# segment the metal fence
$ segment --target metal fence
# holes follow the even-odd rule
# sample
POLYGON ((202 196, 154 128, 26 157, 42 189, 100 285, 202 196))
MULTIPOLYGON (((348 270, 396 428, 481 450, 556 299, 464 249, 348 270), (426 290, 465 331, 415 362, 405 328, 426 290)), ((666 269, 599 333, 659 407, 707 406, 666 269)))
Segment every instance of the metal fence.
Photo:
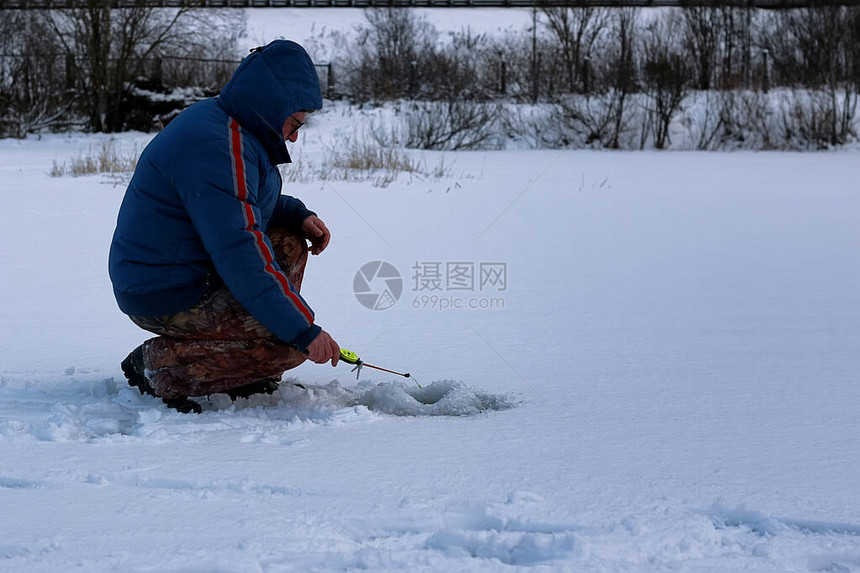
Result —
MULTIPOLYGON (((47 127, 88 126, 97 131, 114 131, 126 129, 149 130, 170 120, 176 112, 203 98, 216 95, 229 80, 240 61, 198 58, 167 57, 123 60, 109 60, 103 69, 93 70, 86 59, 69 54, 0 54, 0 135, 22 137, 27 133, 47 127)), ((318 64, 322 91, 328 96, 332 95, 333 83, 329 64, 318 64)))
MULTIPOLYGON (((860 5, 860 0, 110 0, 111 7, 120 8, 145 6, 160 7, 246 8, 385 8, 389 7, 416 8, 486 8, 581 7, 675 7, 698 6, 706 7, 721 6, 781 9, 827 6, 849 6, 860 5)), ((86 8, 92 0, 0 0, 0 9, 63 9, 86 8)))
MULTIPOLYGON (((145 78, 150 84, 174 87, 197 87, 209 90, 219 90, 229 79, 241 60, 213 59, 186 57, 163 56, 140 59, 130 59, 124 62, 126 69, 135 70, 134 76, 145 78)), ((20 79, 21 74, 38 73, 46 78, 49 84, 66 89, 81 87, 87 81, 82 72, 84 59, 70 54, 0 54, 0 84, 20 79)), ((326 96, 334 92, 334 77, 329 63, 314 64, 320 77, 321 89, 326 96)), ((117 65, 117 60, 108 60, 108 68, 117 65)))

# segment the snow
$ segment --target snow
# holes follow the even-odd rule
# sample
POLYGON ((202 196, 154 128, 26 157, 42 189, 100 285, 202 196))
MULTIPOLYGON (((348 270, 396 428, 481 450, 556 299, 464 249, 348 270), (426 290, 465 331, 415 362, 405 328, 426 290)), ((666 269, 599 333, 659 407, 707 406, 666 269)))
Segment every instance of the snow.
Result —
MULTIPOLYGON (((101 146, 110 136, 69 134, 0 141, 0 269, 0 571, 190 572, 373 571, 860 571, 860 413, 860 276, 856 248, 860 238, 856 151, 822 153, 521 151, 418 153, 430 167, 444 160, 451 174, 443 180, 402 176, 387 187, 335 180, 288 183, 285 189, 319 213, 335 235, 328 251, 310 261, 302 289, 324 329, 369 362, 416 376, 410 380, 364 368, 358 381, 348 366, 303 365, 287 374, 278 394, 231 402, 223 394, 205 402, 201 416, 180 414, 126 386, 119 361, 147 336, 118 311, 107 275, 107 251, 124 187, 103 176, 51 178, 51 166, 101 146), (369 311, 353 295, 354 274, 369 261, 388 261, 402 274, 403 295, 389 310, 369 311), (507 281, 463 290, 416 290, 434 265, 505 265, 507 281), (494 308, 468 308, 468 302, 492 300, 494 308)), ((337 104, 312 116, 293 154, 318 163, 328 147, 359 131, 366 116, 337 104)), ((141 148, 151 135, 131 133, 113 137, 120 154, 141 148)))
MULTIPOLYGON (((548 571, 860 571, 860 501, 855 484, 860 467, 857 371, 860 366, 860 279, 856 255, 860 204, 853 175, 857 154, 700 153, 525 151, 447 153, 457 174, 440 181, 401 178, 384 189, 339 180, 288 185, 322 216, 335 234, 329 251, 310 261, 304 289, 322 324, 340 343, 374 364, 413 373, 420 383, 364 368, 358 382, 348 367, 305 365, 291 372, 278 394, 233 402, 215 395, 201 416, 177 414, 124 384, 118 361, 146 336, 117 311, 106 274, 107 250, 123 188, 99 176, 50 178, 50 164, 100 146, 107 136, 72 135, 0 141, 0 171, 3 193, 0 377, 0 571, 292 571, 369 570, 486 571, 529 569, 548 571), (507 289, 489 294, 504 301, 502 309, 457 309, 423 304, 412 279, 416 262, 507 263, 507 289), (354 297, 351 286, 358 267, 371 260, 389 261, 403 275, 403 297, 388 311, 368 311, 354 297)), ((350 127, 338 110, 316 114, 302 144, 309 159, 323 153, 324 143, 350 127)), ((150 136, 130 133, 116 138, 120 150, 141 146, 150 136)), ((443 297, 488 296, 488 292, 446 292, 443 297)))

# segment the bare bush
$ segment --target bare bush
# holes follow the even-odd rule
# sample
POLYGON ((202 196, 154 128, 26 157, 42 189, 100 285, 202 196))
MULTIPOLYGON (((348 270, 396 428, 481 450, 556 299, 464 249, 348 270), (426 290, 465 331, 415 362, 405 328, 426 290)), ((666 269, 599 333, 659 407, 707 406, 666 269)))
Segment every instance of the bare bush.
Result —
POLYGON ((796 11, 783 15, 780 21, 791 40, 772 41, 775 74, 792 79, 810 89, 796 90, 784 99, 781 114, 782 137, 793 148, 811 147, 821 149, 843 144, 856 137, 855 119, 860 85, 860 9, 853 7, 828 6, 796 11), (801 76, 793 76, 793 70, 800 70, 801 76))
POLYGON ((449 34, 449 42, 428 53, 420 77, 421 87, 416 91, 424 98, 434 100, 462 100, 485 101, 497 95, 499 90, 499 60, 487 35, 474 33, 468 30, 449 34))
POLYGON ((430 150, 459 150, 497 148, 501 145, 498 139, 497 124, 501 110, 499 105, 456 100, 444 102, 413 102, 405 111, 399 139, 405 147, 430 150))
POLYGON ((720 110, 722 125, 720 136, 721 148, 767 150, 783 148, 782 143, 778 140, 774 99, 766 94, 749 90, 743 91, 728 91, 720 92, 720 110))
POLYGON ((449 34, 443 42, 433 26, 413 11, 393 8, 370 9, 365 12, 367 23, 360 28, 345 57, 336 58, 336 63, 339 91, 357 102, 403 99, 434 101, 458 99, 462 100, 485 101, 496 96, 504 87, 500 86, 501 66, 504 60, 498 43, 492 41, 485 35, 466 30, 449 34))
POLYGON ((781 148, 776 136, 775 117, 771 98, 765 94, 749 90, 699 91, 684 113, 683 122, 689 133, 691 147, 700 150, 751 149, 764 150, 781 148))
POLYGON ((561 146, 586 147, 616 147, 620 146, 619 135, 615 130, 618 117, 624 115, 617 108, 621 100, 613 90, 596 95, 569 96, 562 99, 553 106, 553 112, 550 119, 555 125, 564 127, 559 132, 561 146))
POLYGON ((550 118, 555 111, 555 106, 551 104, 528 105, 520 104, 511 104, 504 107, 499 119, 500 133, 506 138, 529 149, 556 148, 564 146, 564 134, 558 125, 552 122, 550 118))
POLYGON ((415 97, 422 93, 426 80, 427 59, 435 53, 436 32, 426 19, 418 16, 415 11, 393 8, 382 8, 365 10, 366 25, 360 28, 353 46, 345 60, 340 62, 341 82, 356 101, 363 102, 373 100, 415 97))
POLYGON ((715 150, 719 148, 719 136, 723 126, 720 107, 717 100, 719 96, 718 92, 705 91, 694 94, 692 104, 685 110, 681 121, 689 133, 689 141, 688 146, 697 150, 715 150))
POLYGON ((634 149, 634 131, 632 127, 642 106, 637 104, 637 96, 629 94, 623 98, 613 91, 609 90, 601 93, 581 95, 572 94, 552 104, 524 105, 508 105, 500 120, 500 129, 506 137, 531 149, 548 148, 597 148, 634 149), (626 110, 620 114, 617 107, 623 101, 626 110), (620 128, 616 122, 619 117, 623 118, 620 128))
POLYGON ((780 125, 782 130, 782 137, 788 147, 794 149, 805 149, 809 148, 824 149, 844 144, 857 136, 856 127, 854 123, 858 100, 857 92, 852 90, 824 89, 812 91, 800 90, 789 93, 783 100, 780 125))

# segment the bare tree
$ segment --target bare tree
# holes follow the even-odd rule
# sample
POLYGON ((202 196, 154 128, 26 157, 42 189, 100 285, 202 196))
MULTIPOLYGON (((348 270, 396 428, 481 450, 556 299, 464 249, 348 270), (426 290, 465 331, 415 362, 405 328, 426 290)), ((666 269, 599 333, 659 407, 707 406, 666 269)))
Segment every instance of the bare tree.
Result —
POLYGON ((847 81, 853 74, 855 55, 857 51, 858 21, 860 12, 857 7, 821 6, 777 13, 773 18, 769 34, 762 39, 763 46, 767 48, 773 59, 774 81, 784 85, 801 85, 811 88, 847 81))
POLYGON ((600 55, 591 60, 593 76, 592 90, 582 95, 568 95, 560 97, 553 106, 550 122, 559 127, 548 134, 557 138, 549 144, 569 146, 607 147, 617 149, 626 144, 623 140, 629 131, 633 93, 638 89, 636 63, 634 54, 635 28, 637 13, 636 8, 625 8, 615 11, 607 27, 608 33, 602 36, 595 45, 595 53, 600 55))
POLYGON ((496 96, 499 90, 499 60, 496 51, 486 35, 467 30, 450 34, 450 41, 432 52, 426 57, 421 79, 425 85, 422 90, 424 97, 435 100, 462 100, 485 101, 496 96))
POLYGON ((726 89, 737 88, 740 84, 737 78, 737 71, 739 67, 736 62, 740 33, 740 18, 737 10, 731 6, 720 6, 719 11, 719 22, 721 50, 721 66, 720 70, 721 80, 721 88, 726 89))
POLYGON ((28 132, 68 121, 69 108, 64 93, 69 84, 63 60, 57 57, 57 47, 52 36, 41 21, 33 12, 13 10, 0 11, 0 93, 0 135, 25 136, 28 132))
POLYGON ((436 31, 425 18, 417 16, 414 11, 395 8, 381 8, 365 10, 366 25, 359 28, 357 38, 340 68, 344 70, 343 79, 354 99, 362 101, 373 99, 391 99, 420 96, 424 90, 426 61, 435 51, 436 31))
POLYGON ((719 53, 720 44, 719 31, 719 10, 713 6, 703 7, 688 6, 682 9, 684 29, 684 45, 691 57, 696 75, 696 88, 703 90, 711 89, 714 71, 719 53))
POLYGON ((620 138, 628 130, 630 97, 637 88, 637 74, 634 50, 636 42, 638 12, 637 8, 621 8, 616 11, 613 36, 615 40, 615 48, 610 48, 611 60, 609 75, 612 116, 610 137, 607 146, 617 150, 620 146, 620 138))
POLYGON ((233 11, 206 11, 192 7, 172 8, 157 8, 141 2, 127 8, 114 8, 110 0, 88 0, 83 8, 62 11, 52 10, 42 12, 44 20, 60 43, 63 51, 78 66, 81 79, 78 92, 80 102, 92 131, 116 131, 123 128, 123 119, 120 107, 124 91, 131 80, 146 73, 145 64, 148 59, 170 56, 198 56, 222 53, 226 44, 235 50, 235 40, 245 25, 240 14, 233 11), (208 33, 200 35, 200 29, 205 29, 208 33))
POLYGON ((557 52, 566 80, 565 92, 572 93, 578 91, 589 91, 589 69, 588 64, 594 45, 606 30, 609 20, 610 13, 606 8, 586 7, 547 7, 542 9, 546 20, 545 25, 557 47, 557 52))
POLYGON ((642 147, 649 132, 654 136, 654 146, 658 149, 665 149, 670 142, 669 133, 670 123, 679 109, 688 92, 688 71, 681 50, 675 18, 671 17, 650 23, 645 30, 641 45, 644 60, 642 67, 644 91, 648 101, 646 122, 644 126, 641 142, 642 147))

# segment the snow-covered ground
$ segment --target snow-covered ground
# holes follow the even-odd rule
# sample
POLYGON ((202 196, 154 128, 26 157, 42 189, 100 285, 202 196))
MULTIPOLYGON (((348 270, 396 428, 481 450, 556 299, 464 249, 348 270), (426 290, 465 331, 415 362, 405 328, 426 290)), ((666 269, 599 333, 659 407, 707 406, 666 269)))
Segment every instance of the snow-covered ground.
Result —
MULTIPOLYGON (((858 152, 804 154, 523 151, 418 154, 429 169, 444 160, 450 175, 441 180, 402 177, 384 189, 344 181, 289 183, 284 191, 300 197, 326 220, 335 237, 327 253, 310 261, 303 290, 323 327, 370 363, 411 372, 421 384, 366 369, 358 382, 348 366, 303 365, 287 376, 309 390, 285 384, 278 395, 232 404, 222 395, 205 402, 202 416, 179 414, 126 386, 118 362, 147 336, 117 311, 107 275, 107 251, 123 189, 104 176, 51 178, 51 165, 100 148, 109 136, 58 136, 0 141, 0 470, 0 572, 94 572, 466 571, 860 571, 860 257, 858 152), (386 311, 365 309, 353 293, 358 270, 374 260, 392 264, 403 278, 400 299, 386 311)), ((249 46, 280 36, 305 41, 325 55, 330 31, 361 22, 360 10, 249 10, 249 46)), ((339 104, 313 116, 294 155, 312 163, 371 119, 339 104)), ((528 26, 528 11, 426 10, 440 31, 469 25, 478 32, 528 26)), ((150 135, 125 134, 113 142, 123 154, 143 147, 150 135)), ((395 284, 374 277, 373 293, 395 284)))
MULTIPOLYGON (((106 271, 107 250, 123 190, 100 177, 50 178, 51 163, 100 146, 105 137, 74 135, 0 141, 0 269, 0 571, 251 572, 356 570, 475 571, 860 571, 860 384, 860 225, 856 153, 798 154, 621 153, 556 151, 446 153, 452 176, 440 181, 402 178, 385 189, 345 182, 290 184, 287 189, 321 214, 335 234, 328 252, 310 261, 304 289, 321 325, 371 363, 412 372, 423 385, 366 369, 359 384, 347 366, 304 365, 290 374, 309 391, 285 385, 277 396, 234 404, 217 395, 199 416, 175 413, 125 385, 118 362, 146 336, 116 309, 106 271), (369 261, 388 261, 402 274, 403 292, 393 308, 365 309, 352 293, 357 269, 369 261), (442 291, 427 290, 439 268, 442 291), (495 308, 453 309, 457 303, 495 308)), ((310 160, 350 122, 350 116, 337 109, 315 115, 302 143, 310 160)), ((124 151, 142 145, 150 136, 129 133, 116 142, 124 151)))

